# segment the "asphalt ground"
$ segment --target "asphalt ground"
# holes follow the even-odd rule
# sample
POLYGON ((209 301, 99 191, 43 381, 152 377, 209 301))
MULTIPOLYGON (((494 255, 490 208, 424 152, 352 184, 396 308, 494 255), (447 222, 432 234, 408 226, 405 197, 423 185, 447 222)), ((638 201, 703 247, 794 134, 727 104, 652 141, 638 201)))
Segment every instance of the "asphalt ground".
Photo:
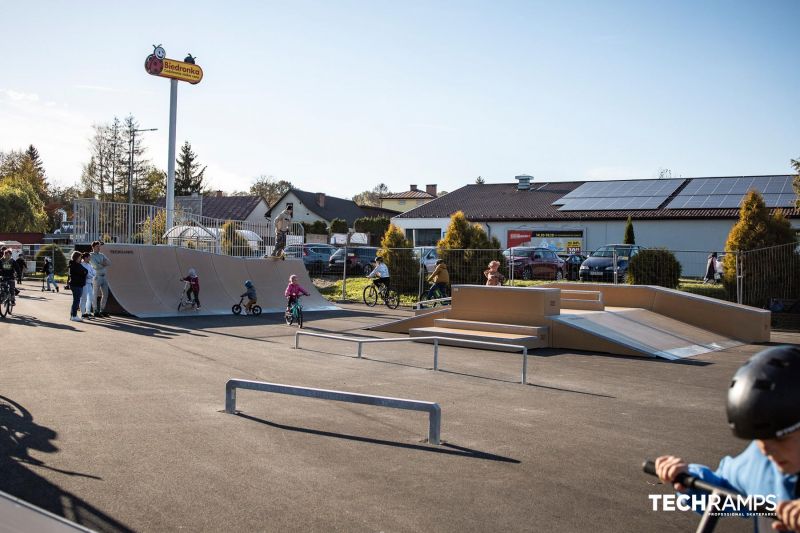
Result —
MULTIPOLYGON (((744 346, 680 362, 538 349, 530 358, 528 385, 519 384, 521 355, 451 347, 441 348, 439 373, 432 371, 432 346, 410 342, 366 346, 364 359, 355 359, 355 344, 304 337, 300 351, 293 348, 295 328, 287 327, 277 315, 146 320, 122 316, 77 323, 67 320, 71 294, 40 293, 37 284, 26 282, 13 317, 0 321, 0 489, 98 531, 345 531, 349 532, 474 531, 693 531, 699 517, 687 512, 652 512, 648 494, 671 492, 640 471, 642 461, 668 452, 708 465, 747 446, 732 436, 724 418, 725 391, 737 366, 764 346, 744 346), (239 390, 237 415, 224 414, 224 386, 229 377, 439 402, 442 410, 442 446, 426 443, 427 415, 423 413, 239 390)), ((308 313, 306 330, 376 337, 397 336, 363 329, 407 312, 352 305, 338 312, 308 313)), ((725 518, 719 531, 750 531, 747 521, 725 518)), ((798 334, 774 335, 775 342, 798 342, 798 334)))

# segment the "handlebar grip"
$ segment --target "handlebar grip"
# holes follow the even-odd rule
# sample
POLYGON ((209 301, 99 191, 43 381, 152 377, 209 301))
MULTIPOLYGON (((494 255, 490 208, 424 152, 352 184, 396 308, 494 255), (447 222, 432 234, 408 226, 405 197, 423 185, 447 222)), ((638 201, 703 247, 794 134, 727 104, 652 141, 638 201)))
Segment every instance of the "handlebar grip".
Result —
POLYGON ((645 460, 642 465, 642 468, 645 473, 656 476, 657 474, 655 469, 655 465, 654 461, 649 460, 645 460))

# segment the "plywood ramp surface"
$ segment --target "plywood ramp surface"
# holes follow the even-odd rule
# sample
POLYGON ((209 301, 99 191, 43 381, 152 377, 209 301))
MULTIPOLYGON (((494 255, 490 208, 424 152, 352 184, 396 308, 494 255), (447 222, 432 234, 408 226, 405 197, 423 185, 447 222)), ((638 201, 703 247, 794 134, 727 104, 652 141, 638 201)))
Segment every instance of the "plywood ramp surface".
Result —
POLYGON ((603 339, 643 354, 669 359, 678 359, 742 345, 741 342, 644 309, 628 308, 608 308, 603 312, 565 312, 558 316, 549 317, 554 321, 591 334, 603 339))

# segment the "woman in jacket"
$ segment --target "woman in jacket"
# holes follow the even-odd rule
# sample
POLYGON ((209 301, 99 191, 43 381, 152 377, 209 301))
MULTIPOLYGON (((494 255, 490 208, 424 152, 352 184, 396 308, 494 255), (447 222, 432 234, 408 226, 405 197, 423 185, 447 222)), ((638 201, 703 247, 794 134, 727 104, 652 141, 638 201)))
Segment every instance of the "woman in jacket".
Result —
POLYGON ((77 315, 83 290, 86 283, 88 273, 87 269, 82 266, 82 254, 78 251, 74 251, 69 262, 69 274, 70 278, 69 282, 72 292, 73 300, 70 313, 70 320, 80 322, 83 320, 77 315))

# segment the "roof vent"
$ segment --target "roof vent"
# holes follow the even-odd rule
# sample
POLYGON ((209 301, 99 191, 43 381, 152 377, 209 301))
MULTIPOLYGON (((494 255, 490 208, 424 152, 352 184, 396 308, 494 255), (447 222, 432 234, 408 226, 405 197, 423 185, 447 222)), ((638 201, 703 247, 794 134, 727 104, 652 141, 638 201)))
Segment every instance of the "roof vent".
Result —
POLYGON ((517 186, 517 190, 530 190, 531 185, 531 181, 534 179, 533 176, 527 175, 518 175, 514 177, 518 182, 517 186))

